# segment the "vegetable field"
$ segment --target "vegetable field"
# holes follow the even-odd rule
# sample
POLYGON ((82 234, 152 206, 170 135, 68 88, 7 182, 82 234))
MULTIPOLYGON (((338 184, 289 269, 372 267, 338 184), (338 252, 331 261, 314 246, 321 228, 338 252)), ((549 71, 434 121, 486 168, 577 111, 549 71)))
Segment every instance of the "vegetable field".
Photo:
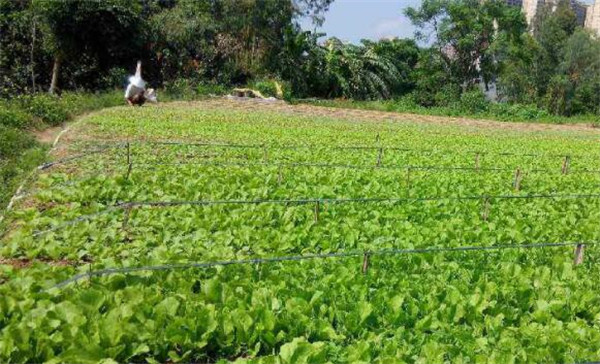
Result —
POLYGON ((575 363, 600 360, 600 182, 599 134, 592 129, 527 130, 406 121, 369 120, 297 114, 258 108, 245 109, 207 103, 109 109, 87 116, 64 135, 48 162, 35 172, 5 214, 0 241, 0 362, 297 363, 575 363))

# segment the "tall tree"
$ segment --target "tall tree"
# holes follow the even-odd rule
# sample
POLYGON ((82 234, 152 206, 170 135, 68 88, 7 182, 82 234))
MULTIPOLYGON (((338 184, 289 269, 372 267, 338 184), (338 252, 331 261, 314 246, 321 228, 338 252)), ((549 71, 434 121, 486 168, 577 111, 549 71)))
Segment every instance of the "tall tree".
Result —
POLYGON ((566 41, 560 55, 561 60, 557 68, 556 74, 550 81, 546 98, 548 108, 556 114, 569 115, 577 113, 593 113, 600 114, 600 40, 596 39, 583 29, 577 29, 566 41))
POLYGON ((445 69, 452 77, 465 90, 477 82, 483 77, 486 82, 491 80, 495 74, 496 64, 489 49, 499 34, 503 33, 513 36, 519 33, 524 26, 524 17, 515 16, 515 11, 499 0, 424 0, 419 8, 406 8, 405 13, 417 28, 416 37, 420 39, 433 40, 433 46, 444 63, 445 69))
POLYGON ((561 0, 556 4, 546 4, 537 12, 532 25, 533 34, 535 39, 539 45, 539 51, 534 54, 532 69, 535 75, 537 92, 539 98, 543 97, 547 92, 548 86, 559 65, 563 47, 575 30, 577 26, 577 19, 575 14, 570 5, 570 0, 561 0))
POLYGON ((98 70, 108 70, 111 66, 125 61, 139 53, 144 41, 141 37, 143 33, 140 21, 140 15, 142 8, 140 3, 123 0, 90 1, 82 0, 59 1, 34 0, 33 5, 43 21, 49 36, 47 45, 53 54, 52 79, 49 92, 53 93, 57 91, 61 67, 64 62, 75 63, 86 59, 94 63, 98 70))

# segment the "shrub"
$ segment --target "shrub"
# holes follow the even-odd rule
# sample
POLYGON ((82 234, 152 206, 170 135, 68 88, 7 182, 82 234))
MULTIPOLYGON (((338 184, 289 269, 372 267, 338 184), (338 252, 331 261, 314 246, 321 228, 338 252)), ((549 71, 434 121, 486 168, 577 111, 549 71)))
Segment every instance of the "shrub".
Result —
POLYGON ((272 80, 260 80, 250 84, 250 88, 254 89, 260 92, 266 97, 276 97, 277 95, 277 88, 274 81, 272 80))
POLYGON ((409 112, 414 111, 419 109, 420 107, 417 101, 415 93, 411 93, 403 96, 397 100, 393 101, 394 108, 388 108, 388 111, 409 112))
POLYGON ((5 126, 17 128, 25 128, 32 125, 32 117, 28 114, 14 105, 8 102, 0 103, 0 126, 5 126))
POLYGON ((276 79, 263 79, 250 83, 249 87, 253 89, 257 90, 266 97, 275 97, 279 99, 291 100, 292 96, 291 91, 291 87, 288 83, 280 81, 276 79))
POLYGON ((193 84, 190 80, 184 78, 180 78, 165 84, 165 92, 169 97, 177 99, 188 100, 193 100, 196 96, 195 92, 195 88, 193 84))
POLYGON ((12 127, 0 125, 0 140, 2 141, 0 144, 0 159, 7 159, 15 157, 19 155, 21 151, 36 145, 35 139, 29 134, 12 127))
POLYGON ((59 98, 51 95, 43 94, 37 94, 32 96, 21 96, 19 99, 24 110, 28 112, 33 116, 39 118, 44 122, 53 126, 58 125, 68 119, 69 115, 65 107, 61 103, 59 98))
POLYGON ((122 91, 114 91, 110 92, 90 94, 85 94, 73 92, 64 93, 59 100, 70 116, 77 115, 89 111, 113 106, 124 105, 125 103, 124 97, 122 91))
POLYGON ((465 92, 460 96, 460 101, 458 106, 462 111, 473 114, 482 113, 486 112, 488 110, 490 103, 485 96, 479 89, 465 92))
POLYGON ((218 95, 224 95, 228 93, 228 88, 224 86, 219 84, 209 83, 200 83, 196 88, 196 93, 201 96, 218 95))
POLYGON ((421 104, 427 106, 437 106, 442 107, 449 106, 455 101, 460 99, 460 88, 452 84, 448 85, 441 85, 439 91, 434 94, 433 99, 433 105, 430 103, 421 104))

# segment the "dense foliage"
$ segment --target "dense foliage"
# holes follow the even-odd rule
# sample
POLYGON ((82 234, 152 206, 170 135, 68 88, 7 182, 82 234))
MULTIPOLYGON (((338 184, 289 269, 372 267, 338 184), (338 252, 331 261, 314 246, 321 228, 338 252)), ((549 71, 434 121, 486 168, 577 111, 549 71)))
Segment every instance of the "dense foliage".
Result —
POLYGON ((109 207, 120 201, 153 201, 382 197, 412 197, 596 193, 598 184, 596 142, 593 130, 575 132, 473 129, 444 125, 344 120, 253 111, 236 102, 137 108, 114 108, 90 115, 72 129, 69 144, 57 151, 59 156, 70 156, 107 146, 112 148, 42 170, 27 195, 6 218, 10 229, 0 242, 0 256, 24 265, 3 264, 0 273, 0 362, 188 362, 295 363, 581 362, 597 360, 600 349, 597 246, 588 245, 584 264, 574 267, 571 247, 541 249, 372 256, 366 275, 362 271, 362 257, 120 274, 82 280, 59 289, 49 287, 77 273, 104 268, 340 252, 406 248, 486 246, 540 242, 598 241, 598 199, 574 198, 452 201, 448 200, 321 204, 318 219, 313 205, 275 203, 159 206, 139 206, 127 212, 109 207), (518 192, 513 185, 516 168, 523 172, 518 192), (197 145, 154 144, 162 140, 193 142, 197 145), (561 173, 565 155, 571 155, 568 174, 561 173), (463 167, 472 169, 420 169, 416 167, 463 167))
POLYGON ((98 2, 81 1, 55 2, 28 0, 16 1, 0 0, 0 27, 2 31, 0 65, 2 72, 0 95, 7 96, 49 88, 54 92, 64 89, 93 89, 121 87, 137 59, 143 59, 145 75, 154 87, 197 89, 210 85, 224 86, 278 82, 286 85, 289 97, 348 98, 358 100, 391 99, 408 95, 421 107, 446 107, 459 100, 465 92, 486 92, 490 100, 504 103, 533 105, 555 115, 600 114, 600 39, 578 26, 568 0, 560 0, 556 6, 542 6, 529 28, 520 9, 499 0, 426 0, 418 7, 403 10, 418 29, 414 40, 402 39, 363 41, 359 44, 351 44, 300 28, 299 19, 310 16, 318 25, 333 0, 241 1, 114 0, 98 2))

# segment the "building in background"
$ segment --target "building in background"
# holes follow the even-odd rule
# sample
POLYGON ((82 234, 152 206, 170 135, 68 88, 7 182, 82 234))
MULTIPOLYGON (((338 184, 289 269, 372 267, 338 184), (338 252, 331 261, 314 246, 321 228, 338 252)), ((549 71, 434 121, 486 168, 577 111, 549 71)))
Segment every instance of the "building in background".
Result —
MULTIPOLYGON (((571 7, 576 15, 578 23, 581 26, 596 31, 600 36, 600 0, 596 0, 593 5, 588 5, 576 0, 570 0, 571 7)), ((521 7, 525 15, 528 24, 532 23, 539 9, 546 4, 551 4, 555 6, 559 0, 505 0, 508 5, 512 6, 521 7)))
POLYGON ((592 30, 595 30, 600 37, 600 0, 596 0, 596 2, 588 7, 586 16, 585 27, 592 30))

